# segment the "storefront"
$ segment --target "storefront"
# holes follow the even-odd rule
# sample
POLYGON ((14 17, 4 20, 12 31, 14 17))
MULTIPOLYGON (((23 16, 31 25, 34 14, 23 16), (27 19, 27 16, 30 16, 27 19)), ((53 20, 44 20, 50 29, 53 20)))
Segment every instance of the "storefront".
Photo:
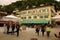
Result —
POLYGON ((5 12, 0 11, 0 26, 1 26, 5 25, 3 24, 7 22, 2 19, 2 18, 8 14, 5 12))
POLYGON ((18 22, 21 24, 48 24, 49 21, 47 20, 23 20, 18 22))
POLYGON ((34 27, 34 25, 39 25, 44 24, 48 24, 50 22, 47 20, 23 20, 18 22, 22 25, 24 25, 30 27, 34 27))
POLYGON ((0 21, 0 28, 2 25, 3 27, 6 22, 7 21, 5 21, 0 21))

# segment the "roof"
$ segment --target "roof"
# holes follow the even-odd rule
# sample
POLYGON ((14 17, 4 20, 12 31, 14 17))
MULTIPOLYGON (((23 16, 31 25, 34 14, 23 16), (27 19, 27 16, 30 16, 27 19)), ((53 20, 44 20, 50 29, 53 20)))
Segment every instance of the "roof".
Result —
POLYGON ((23 9, 19 11, 21 11, 33 9, 38 8, 49 7, 55 7, 51 5, 46 6, 48 5, 45 6, 42 6, 34 7, 27 9, 23 9))

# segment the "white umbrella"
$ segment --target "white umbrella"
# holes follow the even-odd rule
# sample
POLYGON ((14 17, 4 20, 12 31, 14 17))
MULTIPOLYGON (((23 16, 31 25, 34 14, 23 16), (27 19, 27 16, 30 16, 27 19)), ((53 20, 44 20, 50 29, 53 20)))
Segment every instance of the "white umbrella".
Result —
POLYGON ((4 17, 3 18, 4 21, 9 21, 10 20, 16 22, 20 19, 19 18, 13 15, 8 15, 4 17))
POLYGON ((58 16, 52 17, 52 19, 60 19, 60 15, 58 16))

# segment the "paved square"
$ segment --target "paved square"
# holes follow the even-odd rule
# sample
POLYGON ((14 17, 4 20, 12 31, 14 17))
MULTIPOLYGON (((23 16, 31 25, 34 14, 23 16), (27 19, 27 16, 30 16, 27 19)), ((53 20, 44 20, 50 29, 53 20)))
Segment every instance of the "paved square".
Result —
POLYGON ((60 27, 58 28, 52 28, 50 37, 49 38, 46 36, 46 32, 44 38, 41 33, 41 30, 38 37, 36 33, 35 34, 35 29, 33 28, 28 28, 25 30, 24 30, 21 32, 20 33, 19 37, 16 36, 16 32, 14 35, 9 34, 9 35, 3 33, 4 29, 3 31, 3 27, 0 27, 0 40, 31 40, 31 38, 37 38, 39 40, 60 40, 56 38, 55 39, 54 33, 58 33, 60 31, 60 27))

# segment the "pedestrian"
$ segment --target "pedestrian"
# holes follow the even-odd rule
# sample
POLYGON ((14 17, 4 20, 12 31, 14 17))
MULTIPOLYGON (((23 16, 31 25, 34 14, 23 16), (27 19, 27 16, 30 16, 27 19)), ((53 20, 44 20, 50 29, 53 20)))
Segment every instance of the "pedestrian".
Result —
POLYGON ((14 22, 12 25, 12 33, 10 34, 14 34, 15 26, 14 22))
POLYGON ((51 26, 49 24, 46 28, 47 37, 51 36, 50 35, 51 30, 51 26))
POLYGON ((9 30, 10 26, 11 25, 7 24, 7 34, 9 34, 9 30))
POLYGON ((4 33, 7 33, 7 27, 5 22, 4 27, 4 33))
POLYGON ((19 35, 20 25, 18 24, 16 25, 17 31, 16 30, 17 33, 17 38, 19 35))
POLYGON ((39 36, 39 30, 40 30, 38 26, 36 29, 37 36, 38 34, 39 36))
POLYGON ((13 21, 9 20, 7 23, 7 34, 12 33, 12 27, 13 21))
POLYGON ((42 36, 44 36, 45 28, 44 24, 42 24, 41 27, 42 36))

